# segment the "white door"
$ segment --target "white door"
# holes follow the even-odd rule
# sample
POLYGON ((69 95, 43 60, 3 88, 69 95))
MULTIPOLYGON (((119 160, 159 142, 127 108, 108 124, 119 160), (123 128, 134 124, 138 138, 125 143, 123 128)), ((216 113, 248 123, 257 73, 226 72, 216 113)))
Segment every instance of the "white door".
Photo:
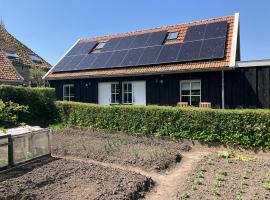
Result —
POLYGON ((104 105, 109 105, 111 102, 111 83, 108 83, 104 82, 102 83, 98 83, 98 103, 104 105))
POLYGON ((144 81, 134 81, 133 83, 132 81, 133 89, 133 104, 136 105, 146 105, 146 82, 144 81))

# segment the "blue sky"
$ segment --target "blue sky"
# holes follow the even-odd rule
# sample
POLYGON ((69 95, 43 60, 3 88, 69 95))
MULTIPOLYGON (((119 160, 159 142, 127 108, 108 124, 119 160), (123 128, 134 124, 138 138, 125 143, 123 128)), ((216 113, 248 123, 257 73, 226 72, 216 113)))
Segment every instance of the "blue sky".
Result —
POLYGON ((241 55, 242 60, 259 59, 265 59, 270 58, 270 22, 270 0, 264 0, 255 1, 249 0, 163 0, 78 0, 67 0, 63 1, 59 0, 0 0, 0 16, 4 21, 9 32, 49 62, 54 65, 57 61, 77 39, 131 31, 165 25, 175 24, 234 14, 236 12, 240 12, 241 55))

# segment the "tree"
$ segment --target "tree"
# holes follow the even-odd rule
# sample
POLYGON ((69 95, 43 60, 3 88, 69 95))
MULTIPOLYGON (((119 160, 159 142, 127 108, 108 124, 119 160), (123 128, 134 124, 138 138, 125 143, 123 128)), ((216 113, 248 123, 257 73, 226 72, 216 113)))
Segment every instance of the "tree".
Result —
POLYGON ((29 71, 30 71, 30 75, 33 80, 34 83, 38 86, 43 86, 45 82, 42 78, 46 73, 41 67, 31 67, 29 71))

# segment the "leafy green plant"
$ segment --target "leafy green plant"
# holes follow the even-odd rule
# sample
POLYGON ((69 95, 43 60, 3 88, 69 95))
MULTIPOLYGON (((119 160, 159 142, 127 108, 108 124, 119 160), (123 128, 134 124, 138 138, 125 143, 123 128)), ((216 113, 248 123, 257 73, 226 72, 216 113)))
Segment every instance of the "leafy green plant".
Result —
POLYGON ((183 199, 187 199, 190 198, 190 193, 185 191, 186 192, 181 193, 180 197, 183 199))
POLYGON ((241 195, 239 193, 236 197, 236 200, 244 200, 244 197, 241 195))
POLYGON ((46 126, 52 123, 55 123, 58 119, 58 112, 57 108, 55 104, 56 97, 55 96, 55 90, 51 88, 39 87, 34 88, 28 87, 16 86, 4 85, 0 85, 0 98, 4 102, 8 102, 10 101, 19 105, 28 107, 28 113, 22 113, 18 118, 18 122, 24 122, 28 124, 35 125, 46 126))
POLYGON ((224 150, 222 151, 218 151, 218 155, 219 157, 227 159, 232 157, 233 156, 233 152, 230 150, 224 150))
POLYGON ((208 158, 207 163, 209 165, 214 165, 214 160, 212 158, 208 158))
POLYGON ((0 102, 0 126, 6 126, 6 127, 19 124, 19 117, 24 114, 28 113, 28 107, 26 106, 20 105, 16 103, 10 102, 3 102, 1 99, 0 102))

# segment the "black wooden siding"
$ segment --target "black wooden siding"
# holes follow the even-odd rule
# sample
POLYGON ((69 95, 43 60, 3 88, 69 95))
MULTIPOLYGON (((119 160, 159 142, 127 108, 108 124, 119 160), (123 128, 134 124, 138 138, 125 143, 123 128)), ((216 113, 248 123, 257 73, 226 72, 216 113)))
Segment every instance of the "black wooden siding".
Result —
MULTIPOLYGON (((119 82, 121 87, 123 81, 143 80, 146 81, 146 101, 147 105, 168 105, 175 106, 180 99, 180 80, 201 79, 201 100, 204 102, 212 102, 213 107, 217 108, 221 107, 221 71, 217 71, 215 72, 203 72, 161 75, 144 76, 136 77, 101 78, 64 80, 50 81, 50 86, 56 88, 57 99, 62 100, 63 90, 63 84, 74 84, 76 89, 75 100, 82 102, 98 103, 98 82, 119 82)), ((243 107, 250 108, 270 108, 270 88, 269 84, 270 71, 270 67, 250 67, 248 68, 239 68, 229 71, 225 71, 225 108, 232 108, 243 107)))

